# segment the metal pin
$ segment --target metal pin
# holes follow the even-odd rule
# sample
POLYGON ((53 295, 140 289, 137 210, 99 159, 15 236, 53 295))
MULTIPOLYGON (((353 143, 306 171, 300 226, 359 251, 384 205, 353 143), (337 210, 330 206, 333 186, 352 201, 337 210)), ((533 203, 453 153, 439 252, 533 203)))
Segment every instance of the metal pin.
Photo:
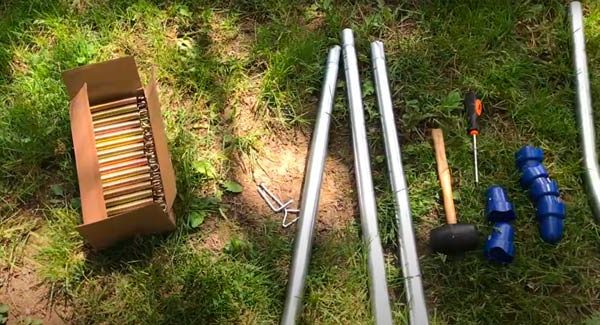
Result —
POLYGON ((144 199, 128 203, 111 207, 107 209, 107 215, 110 217, 138 208, 145 206, 154 202, 153 198, 147 198, 145 199, 144 199))
POLYGON ((127 98, 119 100, 101 104, 90 107, 91 112, 93 113, 104 110, 127 105, 134 104, 138 101, 136 97, 129 97, 131 98, 127 98))
POLYGON ((141 142, 137 143, 136 143, 118 147, 101 150, 97 151, 97 154, 99 158, 104 158, 115 155, 120 154, 122 154, 130 152, 136 152, 144 149, 144 144, 141 142))
POLYGON ((121 162, 115 164, 107 165, 100 167, 100 173, 103 174, 111 171, 115 171, 120 170, 126 168, 136 167, 141 166, 149 164, 148 163, 147 159, 142 157, 137 159, 129 160, 121 162))
POLYGON ((109 207, 120 205, 152 197, 152 190, 151 189, 147 190, 144 190, 136 192, 130 193, 115 197, 107 199, 105 202, 106 206, 109 207))
POLYGON ((106 141, 115 138, 125 136, 133 135, 142 134, 142 129, 140 128, 132 128, 130 129, 118 130, 118 131, 107 133, 100 134, 96 136, 95 137, 96 142, 106 141))
POLYGON ((103 187, 103 191, 108 192, 106 191, 115 190, 121 187, 126 186, 140 182, 143 182, 150 181, 151 178, 149 174, 139 174, 141 175, 136 175, 129 177, 115 180, 106 182, 103 182, 102 187, 103 187))
POLYGON ((115 132, 131 128, 140 128, 141 126, 140 121, 138 120, 132 120, 134 121, 129 121, 125 122, 102 126, 94 128, 94 133, 98 135, 108 132, 115 132))
POLYGON ((300 210, 298 209, 286 209, 288 208, 284 209, 284 216, 282 222, 282 227, 285 228, 289 227, 297 221, 298 221, 299 217, 299 216, 288 222, 287 223, 288 214, 294 214, 298 215, 300 212, 300 210))
POLYGON ((98 120, 94 120, 93 123, 94 127, 99 127, 107 125, 112 125, 117 123, 135 120, 139 120, 139 112, 131 112, 133 113, 129 113, 110 117, 104 118, 98 120))
POLYGON ((130 185, 112 189, 110 190, 104 191, 104 199, 108 199, 119 196, 119 195, 123 195, 139 191, 150 189, 152 188, 152 183, 149 181, 144 181, 146 182, 137 183, 130 185))
POLYGON ((100 111, 93 113, 92 114, 92 118, 93 120, 97 120, 109 117, 116 116, 129 113, 136 112, 138 111, 137 105, 133 104, 125 106, 117 107, 100 111))
POLYGON ((127 177, 128 176, 132 176, 141 174, 145 174, 150 172, 150 167, 147 165, 143 166, 142 166, 114 172, 106 174, 101 175, 101 181, 104 182, 112 180, 115 180, 127 177))
POLYGON ((260 183, 257 189, 259 191, 258 192, 264 200, 274 212, 279 212, 285 209, 292 203, 293 203, 293 200, 288 200, 288 201, 284 203, 274 194, 270 191, 268 189, 264 183, 260 183), (274 202, 279 206, 275 207, 272 201, 276 201, 274 202))
POLYGON ((143 135, 141 134, 137 134, 139 135, 135 135, 124 137, 117 137, 113 139, 97 142, 96 145, 97 150, 102 150, 119 146, 123 146, 140 142, 140 144, 143 140, 143 135))
POLYGON ((128 160, 133 159, 141 158, 145 157, 145 154, 143 150, 137 150, 139 151, 135 151, 124 153, 119 155, 107 157, 105 158, 99 159, 99 163, 101 167, 102 166, 110 164, 117 163, 128 160))

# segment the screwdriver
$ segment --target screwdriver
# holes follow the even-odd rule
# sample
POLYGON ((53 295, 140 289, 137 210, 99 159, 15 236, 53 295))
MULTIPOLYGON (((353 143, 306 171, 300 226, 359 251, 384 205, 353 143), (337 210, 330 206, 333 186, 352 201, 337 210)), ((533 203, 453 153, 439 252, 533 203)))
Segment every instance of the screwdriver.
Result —
POLYGON ((468 127, 467 128, 467 132, 472 138, 472 146, 474 163, 475 183, 479 184, 478 167, 477 142, 477 136, 479 133, 479 128, 478 119, 481 115, 483 111, 483 105, 481 100, 477 96, 474 92, 469 92, 465 95, 464 104, 467 116, 468 127))

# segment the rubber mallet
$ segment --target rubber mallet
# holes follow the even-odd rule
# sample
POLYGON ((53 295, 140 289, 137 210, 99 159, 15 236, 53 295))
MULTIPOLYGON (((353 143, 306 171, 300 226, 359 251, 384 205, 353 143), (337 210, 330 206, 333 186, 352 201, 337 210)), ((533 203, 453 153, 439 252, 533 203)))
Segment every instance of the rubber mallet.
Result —
POLYGON ((473 225, 458 223, 453 198, 450 171, 448 165, 445 150, 445 146, 443 137, 443 133, 441 129, 433 129, 432 132, 433 143, 435 151, 435 155, 437 166, 438 176, 442 190, 444 207, 447 224, 434 229, 430 233, 430 246, 433 251, 451 255, 462 253, 466 251, 476 249, 479 243, 479 233, 473 225))

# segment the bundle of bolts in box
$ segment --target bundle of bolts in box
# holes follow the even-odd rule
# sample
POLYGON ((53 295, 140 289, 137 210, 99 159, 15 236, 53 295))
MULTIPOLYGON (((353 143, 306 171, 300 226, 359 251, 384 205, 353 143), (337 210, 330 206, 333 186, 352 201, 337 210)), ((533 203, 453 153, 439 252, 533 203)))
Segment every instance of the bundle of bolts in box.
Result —
POLYGON ((565 205, 561 198, 557 182, 549 178, 549 175, 542 163, 544 159, 544 153, 542 149, 531 146, 525 146, 515 153, 516 165, 521 174, 520 183, 523 188, 528 190, 530 199, 536 208, 536 214, 539 227, 540 235, 545 242, 555 244, 561 240, 563 231, 563 224, 566 213, 565 205))
POLYGON ((119 241, 136 235, 157 233, 172 230, 176 227, 173 205, 176 194, 175 177, 168 149, 161 113, 156 82, 152 79, 147 87, 142 87, 136 64, 132 56, 90 65, 64 72, 63 76, 70 99, 70 109, 71 127, 79 185, 83 222, 77 229, 95 249, 105 248, 119 241))
POLYGON ((134 97, 129 98, 91 107, 97 153, 99 159, 101 179, 108 217, 113 216, 146 204, 152 202, 158 202, 165 212, 166 208, 163 188, 160 176, 160 168, 156 156, 152 131, 150 125, 145 95, 141 93, 134 97))

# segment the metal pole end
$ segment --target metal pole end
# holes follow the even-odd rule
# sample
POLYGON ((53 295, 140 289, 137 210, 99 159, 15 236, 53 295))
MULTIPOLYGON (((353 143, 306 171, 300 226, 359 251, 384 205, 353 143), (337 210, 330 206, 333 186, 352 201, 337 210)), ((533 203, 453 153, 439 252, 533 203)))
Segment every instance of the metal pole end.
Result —
POLYGON ((341 51, 341 47, 338 45, 334 45, 336 46, 331 47, 329 51, 327 62, 329 64, 335 64, 335 65, 339 64, 339 60, 341 51))
MULTIPOLYGON (((571 31, 573 35, 573 44, 576 44, 578 42, 574 39, 581 37, 584 37, 584 24, 583 9, 581 3, 578 1, 574 1, 569 4, 569 17, 571 24, 571 31)), ((585 42, 583 46, 585 49, 585 42)))
POLYGON ((378 59, 384 59, 385 61, 384 48, 383 43, 380 41, 375 41, 371 43, 371 52, 373 60, 378 59))
POLYGON ((344 29, 343 29, 341 34, 342 38, 342 42, 343 46, 353 46, 354 44, 354 38, 352 29, 348 28, 344 29))

